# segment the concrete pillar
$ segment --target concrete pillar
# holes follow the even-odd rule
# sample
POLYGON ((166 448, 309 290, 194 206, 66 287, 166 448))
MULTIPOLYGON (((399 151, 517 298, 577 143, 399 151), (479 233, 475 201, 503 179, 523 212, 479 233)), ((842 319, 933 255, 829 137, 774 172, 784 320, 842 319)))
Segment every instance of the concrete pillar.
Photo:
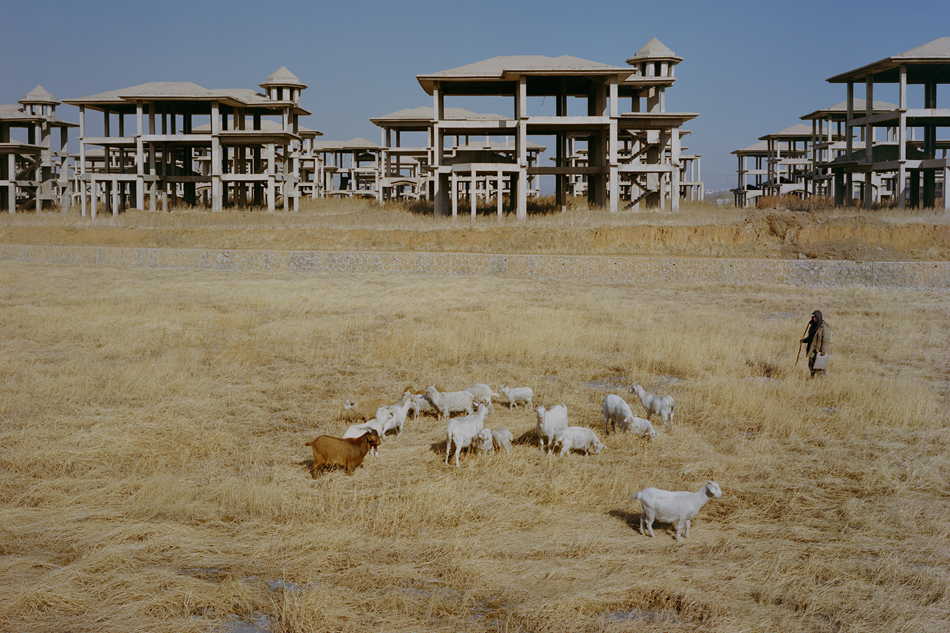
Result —
POLYGON ((680 155, 681 151, 680 132, 678 128, 671 129, 671 157, 672 167, 670 188, 671 206, 672 211, 678 211, 680 198, 680 155))
POLYGON ((453 219, 457 217, 458 209, 458 185, 456 172, 452 171, 450 178, 451 187, 450 191, 452 215, 453 219))
POLYGON ((515 146, 516 154, 516 162, 519 167, 518 185, 516 203, 516 215, 518 219, 524 220, 527 216, 527 195, 528 191, 527 168, 528 164, 527 155, 527 94, 526 77, 523 75, 519 77, 516 99, 515 116, 517 123, 517 134, 515 146))
POLYGON ((266 194, 267 200, 267 211, 272 212, 276 211, 276 189, 275 185, 276 177, 276 156, 275 145, 271 143, 266 144, 267 176, 267 190, 266 194))
POLYGON ((211 105, 211 118, 210 122, 211 130, 211 149, 210 162, 211 184, 211 208, 212 212, 223 210, 222 179, 222 162, 220 138, 221 127, 220 108, 220 102, 215 100, 211 105))
POLYGON ((477 184, 476 178, 477 178, 476 172, 473 167, 471 173, 470 196, 471 218, 474 222, 476 218, 477 212, 477 192, 476 188, 477 184))
POLYGON ((499 219, 503 217, 503 189, 504 177, 503 173, 500 169, 497 173, 497 186, 496 195, 497 215, 499 219))

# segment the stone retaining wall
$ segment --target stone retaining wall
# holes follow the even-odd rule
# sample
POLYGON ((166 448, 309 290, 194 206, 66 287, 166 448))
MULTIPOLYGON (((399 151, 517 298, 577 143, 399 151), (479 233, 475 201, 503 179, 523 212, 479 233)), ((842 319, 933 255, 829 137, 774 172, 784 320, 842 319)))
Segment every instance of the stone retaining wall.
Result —
POLYGON ((934 290, 950 290, 950 262, 874 262, 799 260, 775 260, 601 256, 473 254, 465 253, 351 252, 286 251, 56 246, 0 245, 0 260, 14 260, 32 263, 188 270, 311 272, 322 273, 366 273, 371 274, 439 277, 488 276, 544 280, 567 280, 627 284, 666 282, 713 283, 731 285, 757 284, 814 287, 840 287, 858 285, 871 287, 934 290))

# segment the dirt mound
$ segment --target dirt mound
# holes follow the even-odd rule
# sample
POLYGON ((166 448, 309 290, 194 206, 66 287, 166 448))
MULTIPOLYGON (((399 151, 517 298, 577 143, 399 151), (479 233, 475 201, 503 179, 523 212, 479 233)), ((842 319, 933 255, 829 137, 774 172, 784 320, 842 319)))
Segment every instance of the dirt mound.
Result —
MULTIPOLYGON (((38 218, 33 221, 4 219, 0 226, 0 243, 39 245, 109 246, 184 248, 305 250, 371 250, 453 252, 751 258, 840 259, 867 261, 921 260, 940 261, 950 259, 950 225, 887 222, 871 217, 841 217, 774 209, 751 210, 743 220, 716 224, 658 225, 620 220, 598 226, 532 223, 461 222, 416 228, 374 226, 371 221, 349 228, 315 226, 313 220, 292 216, 277 214, 263 218, 196 216, 192 225, 184 226, 169 214, 130 213, 110 226, 89 222, 61 221, 38 218)), ((671 222, 669 215, 658 221, 671 222)))

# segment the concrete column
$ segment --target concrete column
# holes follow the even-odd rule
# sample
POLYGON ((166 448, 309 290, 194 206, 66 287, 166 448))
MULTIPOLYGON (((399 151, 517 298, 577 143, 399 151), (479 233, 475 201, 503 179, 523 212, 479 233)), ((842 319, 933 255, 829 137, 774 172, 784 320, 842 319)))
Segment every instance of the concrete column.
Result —
POLYGON ((681 152, 680 131, 677 127, 671 130, 671 158, 672 166, 670 191, 672 211, 678 211, 680 198, 680 156, 681 152))
MULTIPOLYGON (((496 194, 497 216, 499 219, 503 217, 503 197, 504 175, 500 169, 497 173, 497 187, 496 194)), ((946 197, 950 199, 950 196, 946 197)))
POLYGON ((14 182, 16 178, 15 155, 11 153, 7 155, 6 160, 7 166, 6 173, 8 180, 12 182, 7 187, 7 192, 8 214, 15 214, 16 210, 16 186, 14 182))
POLYGON ((271 143, 266 144, 267 176, 267 208, 270 213, 276 211, 276 190, 275 186, 276 174, 276 156, 275 145, 271 143))
POLYGON ((210 161, 211 183, 211 207, 213 212, 223 210, 222 179, 222 162, 220 138, 221 127, 220 110, 220 102, 215 100, 211 105, 210 125, 211 127, 211 150, 210 161))
POLYGON ((471 218, 473 221, 476 219, 477 211, 477 175, 474 167, 471 172, 470 195, 471 218))
POLYGON ((458 209, 458 185, 456 172, 452 171, 450 178, 451 186, 450 190, 452 214, 453 219, 457 217, 458 209))
POLYGON ((81 217, 86 217, 87 209, 85 183, 83 179, 86 167, 85 152, 85 106, 80 106, 80 114, 79 119, 80 123, 79 142, 79 147, 80 151, 78 171, 76 180, 79 189, 80 197, 81 217))
POLYGON ((873 76, 869 75, 865 80, 866 90, 865 101, 866 105, 865 114, 866 119, 865 126, 865 142, 866 162, 873 167, 865 174, 864 199, 864 203, 865 209, 870 210, 873 205, 874 197, 874 173, 873 169, 874 159, 874 142, 875 138, 874 129, 870 120, 873 110, 873 76))
MULTIPOLYGON (((848 155, 851 155, 853 151, 853 125, 854 103, 854 82, 847 82, 847 89, 846 122, 846 150, 848 155)), ((850 200, 850 193, 848 197, 850 200)))

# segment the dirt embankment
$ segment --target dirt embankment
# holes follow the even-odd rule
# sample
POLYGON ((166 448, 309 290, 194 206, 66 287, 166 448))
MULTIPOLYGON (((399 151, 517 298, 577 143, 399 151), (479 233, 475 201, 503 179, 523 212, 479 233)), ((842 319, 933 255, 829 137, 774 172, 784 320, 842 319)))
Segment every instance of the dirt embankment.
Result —
POLYGON ((523 226, 492 226, 489 221, 428 230, 385 228, 246 227, 162 227, 112 226, 67 227, 20 225, 0 226, 0 243, 51 245, 301 250, 379 250, 408 251, 584 254, 601 255, 843 259, 863 261, 950 260, 950 226, 942 224, 892 224, 870 218, 826 218, 808 213, 766 210, 751 212, 742 224, 677 226, 611 225, 592 227, 549 226, 527 223, 523 226))

